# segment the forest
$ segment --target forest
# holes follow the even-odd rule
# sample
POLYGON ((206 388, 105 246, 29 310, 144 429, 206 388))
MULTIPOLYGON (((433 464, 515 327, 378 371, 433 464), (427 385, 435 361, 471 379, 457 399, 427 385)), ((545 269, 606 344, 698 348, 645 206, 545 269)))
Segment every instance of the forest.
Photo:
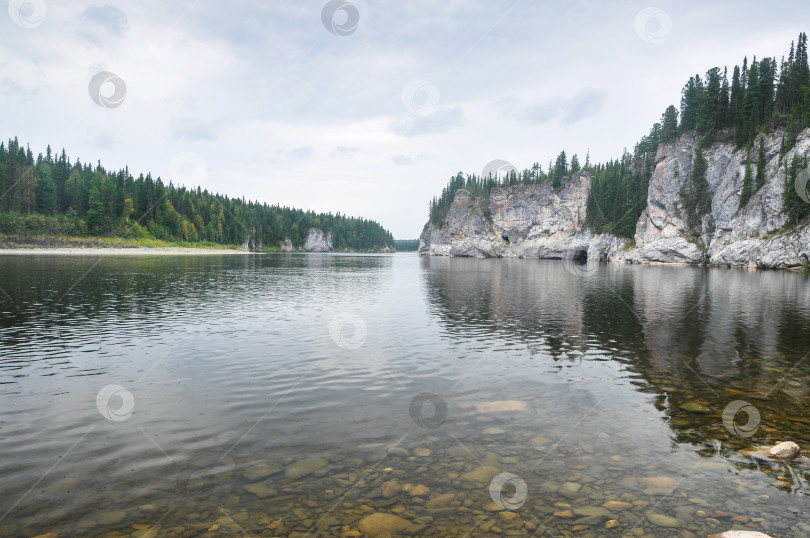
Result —
MULTIPOLYGON (((457 190, 464 187, 477 196, 487 197, 493 187, 504 184, 539 184, 550 182, 555 189, 560 189, 566 178, 582 169, 592 174, 593 182, 589 198, 586 225, 595 231, 631 238, 640 215, 646 205, 648 187, 658 146, 687 133, 696 133, 700 140, 699 148, 704 149, 714 142, 733 142, 737 148, 746 149, 750 156, 743 180, 742 207, 765 182, 764 172, 765 164, 762 146, 754 143, 759 134, 783 128, 782 156, 792 148, 800 132, 810 126, 810 69, 808 65, 807 34, 800 33, 797 41, 792 43, 787 58, 743 59, 742 66, 734 66, 730 80, 728 68, 711 67, 702 78, 698 73, 687 81, 681 92, 680 108, 670 105, 651 129, 636 145, 632 154, 625 150, 620 158, 603 163, 592 164, 588 155, 581 166, 577 154, 569 159, 563 150, 545 171, 538 162, 529 169, 509 172, 502 177, 466 175, 460 172, 452 178, 439 196, 432 199, 429 206, 430 223, 441 227, 457 190)), ((686 192, 682 193, 690 224, 695 226, 709 209, 710 195, 705 178, 706 166, 701 151, 697 151, 686 192)), ((793 183, 802 169, 808 167, 807 158, 797 157, 785 163, 786 183, 791 184, 785 189, 783 205, 791 223, 798 223, 810 216, 810 206, 794 192, 793 183)))
POLYGON ((50 235, 81 236, 112 236, 126 238, 150 238, 193 243, 243 244, 249 239, 276 248, 281 240, 290 239, 295 246, 303 245, 309 228, 319 228, 332 234, 335 250, 372 250, 394 245, 392 234, 376 222, 335 213, 317 213, 286 206, 274 205, 230 197, 205 190, 164 182, 148 173, 134 178, 127 167, 116 172, 106 170, 100 162, 95 165, 70 160, 63 148, 59 155, 54 155, 50 146, 35 158, 29 146, 24 148, 16 138, 0 144, 0 233, 11 236, 50 235))

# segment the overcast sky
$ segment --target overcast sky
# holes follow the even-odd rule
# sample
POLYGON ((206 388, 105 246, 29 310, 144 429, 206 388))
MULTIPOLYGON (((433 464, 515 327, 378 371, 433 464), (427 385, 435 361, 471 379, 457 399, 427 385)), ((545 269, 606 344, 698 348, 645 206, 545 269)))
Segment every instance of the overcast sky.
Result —
POLYGON ((0 95, 3 139, 16 136, 37 154, 49 144, 85 161, 100 161, 110 170, 128 165, 132 174, 149 171, 163 179, 256 200, 365 217, 379 221, 399 239, 418 237, 427 216, 428 202, 456 172, 479 173, 493 159, 503 159, 523 170, 539 160, 543 167, 562 149, 599 162, 619 156, 624 147, 631 149, 669 104, 678 104, 682 85, 690 76, 716 66, 732 66, 746 55, 783 57, 800 31, 810 31, 810 5, 806 2, 679 1, 483 0, 389 1, 345 0, 233 1, 101 1, 11 0, 0 24, 0 95))

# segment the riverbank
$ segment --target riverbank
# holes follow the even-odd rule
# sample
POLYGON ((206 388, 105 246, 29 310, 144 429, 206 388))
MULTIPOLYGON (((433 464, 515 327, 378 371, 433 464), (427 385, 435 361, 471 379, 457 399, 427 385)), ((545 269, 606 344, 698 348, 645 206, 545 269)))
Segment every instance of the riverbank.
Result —
POLYGON ((203 255, 218 254, 253 254, 242 249, 237 245, 220 245, 212 243, 193 243, 173 242, 151 239, 129 239, 110 237, 85 237, 51 236, 25 237, 0 235, 0 255, 37 255, 41 254, 56 255, 62 254, 73 255, 81 254, 104 255, 150 255, 173 254, 203 255))
POLYGON ((100 256, 174 255, 235 255, 262 254, 234 249, 219 249, 172 247, 161 247, 101 248, 56 248, 6 248, 0 249, 0 256, 11 255, 77 255, 100 256))

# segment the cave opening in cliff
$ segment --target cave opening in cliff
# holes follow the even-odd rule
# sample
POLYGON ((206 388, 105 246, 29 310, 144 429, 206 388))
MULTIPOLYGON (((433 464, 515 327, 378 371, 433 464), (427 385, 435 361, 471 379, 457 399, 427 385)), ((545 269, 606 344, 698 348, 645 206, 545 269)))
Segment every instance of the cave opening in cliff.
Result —
POLYGON ((587 251, 588 250, 579 250, 574 253, 573 260, 578 263, 583 264, 581 263, 586 263, 588 258, 587 251))

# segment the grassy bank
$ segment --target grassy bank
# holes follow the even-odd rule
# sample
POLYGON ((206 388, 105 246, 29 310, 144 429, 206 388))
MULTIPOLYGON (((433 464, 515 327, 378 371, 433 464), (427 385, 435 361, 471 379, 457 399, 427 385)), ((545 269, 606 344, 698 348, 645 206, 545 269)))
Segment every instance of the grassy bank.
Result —
POLYGON ((184 248, 227 250, 241 250, 241 245, 228 245, 209 242, 179 242, 148 238, 93 237, 61 235, 47 235, 27 236, 0 234, 0 249, 83 248, 184 248))

